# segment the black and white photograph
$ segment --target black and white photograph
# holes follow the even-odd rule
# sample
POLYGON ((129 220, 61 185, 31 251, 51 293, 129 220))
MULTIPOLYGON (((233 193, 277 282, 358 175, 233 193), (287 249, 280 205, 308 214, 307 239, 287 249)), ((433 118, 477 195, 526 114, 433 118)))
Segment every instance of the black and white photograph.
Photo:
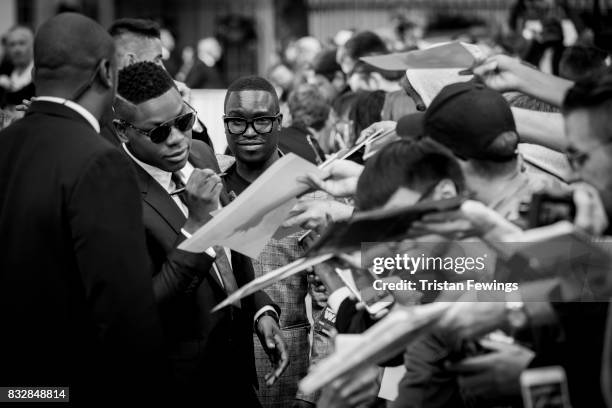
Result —
POLYGON ((612 408, 612 0, 0 0, 0 406, 136 406, 236 408, 612 408))

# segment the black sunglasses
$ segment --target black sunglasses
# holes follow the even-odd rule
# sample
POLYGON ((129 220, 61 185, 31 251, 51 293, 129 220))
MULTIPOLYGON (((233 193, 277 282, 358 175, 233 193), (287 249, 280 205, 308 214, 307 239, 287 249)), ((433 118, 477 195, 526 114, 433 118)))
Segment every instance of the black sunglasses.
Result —
POLYGON ((257 134, 266 134, 272 132, 274 121, 280 117, 280 113, 273 116, 262 116, 251 119, 248 119, 240 117, 234 117, 224 116, 223 120, 229 133, 233 135, 241 135, 245 133, 249 126, 251 126, 257 134))
POLYGON ((189 130, 193 127, 197 116, 196 112, 190 105, 185 102, 185 104, 193 111, 178 116, 155 127, 149 130, 141 129, 126 121, 117 118, 118 122, 137 131, 142 134, 150 138, 152 142, 158 144, 163 142, 170 136, 172 127, 174 127, 182 132, 189 130))

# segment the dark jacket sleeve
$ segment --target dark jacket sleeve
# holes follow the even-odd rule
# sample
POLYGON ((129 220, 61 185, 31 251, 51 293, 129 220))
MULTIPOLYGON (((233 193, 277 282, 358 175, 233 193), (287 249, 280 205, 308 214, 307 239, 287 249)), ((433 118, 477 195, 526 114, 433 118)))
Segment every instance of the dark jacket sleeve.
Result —
POLYGON ((274 308, 280 318, 281 310, 279 306, 271 300, 271 298, 263 291, 259 291, 253 294, 254 300, 254 313, 255 313, 265 306, 270 306, 274 308))
POLYGON ((368 314, 363 311, 364 310, 358 311, 356 308, 356 301, 346 298, 340 305, 336 318, 336 328, 340 334, 356 334, 361 333, 368 329, 373 323, 368 314))
MULTIPOLYGON (((359 334, 364 332, 376 323, 376 321, 372 319, 367 311, 363 310, 358 310, 355 308, 357 301, 347 298, 341 303, 336 316, 336 328, 339 333, 344 334, 359 334)), ((398 366, 403 364, 403 353, 402 353, 380 364, 380 366, 398 366)))
POLYGON ((164 261, 159 272, 154 275, 153 280, 153 288, 156 300, 160 303, 176 297, 193 293, 204 279, 213 264, 214 259, 205 253, 192 253, 178 249, 179 244, 186 238, 180 233, 175 243, 174 248, 164 261))
MULTIPOLYGON (((253 280, 255 277, 253 266, 251 261, 248 257, 242 256, 234 256, 232 260, 235 273, 239 273, 241 276, 236 276, 238 285, 241 286, 253 280)), ((254 315, 264 306, 269 306, 273 307, 280 317, 281 311, 280 307, 272 301, 272 299, 263 291, 258 291, 244 300, 249 303, 249 319, 253 319, 254 315)))
POLYGON ((76 261, 83 285, 94 329, 110 362, 116 362, 117 376, 127 377, 136 375, 150 379, 156 376, 156 370, 161 364, 162 333, 154 300, 146 253, 141 204, 137 186, 129 163, 118 150, 110 148, 92 158, 82 171, 72 191, 67 192, 67 213, 76 261))

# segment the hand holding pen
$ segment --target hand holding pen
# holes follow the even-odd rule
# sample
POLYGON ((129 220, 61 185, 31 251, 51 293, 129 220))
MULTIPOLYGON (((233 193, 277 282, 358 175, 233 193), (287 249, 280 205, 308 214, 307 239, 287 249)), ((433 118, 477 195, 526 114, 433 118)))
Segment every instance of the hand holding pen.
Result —
POLYGON ((459 72, 459 75, 474 75, 490 88, 500 92, 513 91, 519 91, 524 87, 525 79, 529 77, 534 69, 519 60, 505 55, 496 55, 483 60, 476 60, 471 67, 459 72))

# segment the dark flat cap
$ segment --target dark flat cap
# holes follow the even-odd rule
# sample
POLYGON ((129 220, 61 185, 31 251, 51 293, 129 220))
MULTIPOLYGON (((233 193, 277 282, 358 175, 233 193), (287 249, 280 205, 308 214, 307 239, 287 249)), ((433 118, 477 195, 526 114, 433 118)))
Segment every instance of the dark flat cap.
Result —
POLYGON ((486 149, 500 134, 510 131, 516 131, 514 119, 509 106, 501 94, 481 84, 470 82, 452 84, 444 87, 433 100, 425 113, 424 120, 424 132, 433 139, 446 146, 458 156, 465 159, 488 160, 486 149))
POLYGON ((397 123, 396 128, 396 132, 399 137, 406 139, 418 139, 424 136, 424 118, 425 114, 422 112, 415 112, 401 117, 397 123))

